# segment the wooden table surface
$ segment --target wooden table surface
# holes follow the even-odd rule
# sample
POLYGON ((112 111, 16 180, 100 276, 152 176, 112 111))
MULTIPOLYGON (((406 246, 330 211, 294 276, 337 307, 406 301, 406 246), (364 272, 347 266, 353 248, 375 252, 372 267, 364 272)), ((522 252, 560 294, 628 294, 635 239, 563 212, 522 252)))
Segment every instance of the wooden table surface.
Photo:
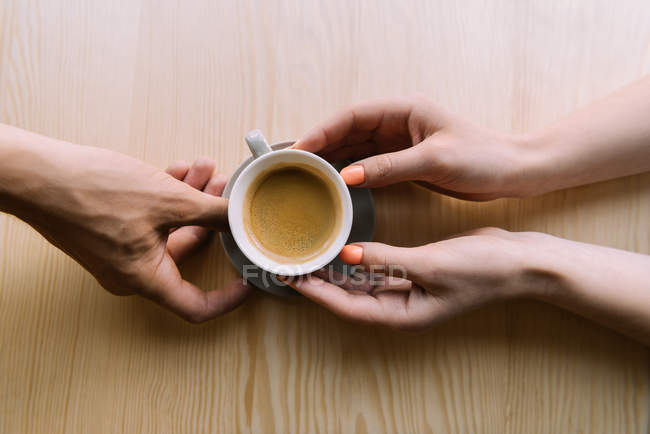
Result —
MULTIPOLYGON (((262 432, 647 433, 650 396, 648 350, 639 344, 580 317, 546 305, 523 300, 499 304, 460 317, 419 336, 349 324, 302 298, 280 299, 259 292, 237 311, 201 326, 190 325, 143 299, 115 297, 102 290, 90 275, 21 221, 0 213, 0 433, 108 432, 153 433, 176 432, 262 432)), ((121 151, 162 168, 172 161, 206 155, 217 159, 219 170, 230 174, 248 154, 242 138, 247 131, 258 126, 273 141, 296 138, 334 111, 360 99, 420 92, 482 125, 517 133, 539 128, 630 81, 650 72, 650 8, 645 1, 332 1, 149 1, 5 0, 0 3, 0 121, 62 139, 121 151)), ((417 246, 468 229, 489 225, 514 230, 542 231, 577 240, 650 254, 650 173, 522 200, 469 203, 432 194, 408 184, 376 190, 376 240, 397 245, 417 246)), ((187 277, 206 288, 221 286, 237 276, 216 239, 182 268, 187 277)))

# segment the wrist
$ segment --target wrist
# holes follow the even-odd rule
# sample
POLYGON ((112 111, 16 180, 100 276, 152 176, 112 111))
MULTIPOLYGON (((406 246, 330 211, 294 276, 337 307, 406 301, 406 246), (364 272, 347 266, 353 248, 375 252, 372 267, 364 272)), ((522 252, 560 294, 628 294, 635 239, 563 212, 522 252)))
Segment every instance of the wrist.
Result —
POLYGON ((524 298, 531 298, 546 301, 554 299, 564 288, 566 281, 558 261, 562 261, 561 254, 565 249, 557 243, 564 241, 551 235, 535 232, 523 232, 515 234, 518 242, 521 247, 520 252, 521 261, 515 294, 524 298))
POLYGON ((539 195, 556 189, 552 184, 554 180, 553 169, 552 154, 549 140, 544 133, 537 134, 524 134, 511 137, 510 141, 515 150, 516 160, 514 175, 510 181, 515 187, 515 197, 530 197, 539 195))

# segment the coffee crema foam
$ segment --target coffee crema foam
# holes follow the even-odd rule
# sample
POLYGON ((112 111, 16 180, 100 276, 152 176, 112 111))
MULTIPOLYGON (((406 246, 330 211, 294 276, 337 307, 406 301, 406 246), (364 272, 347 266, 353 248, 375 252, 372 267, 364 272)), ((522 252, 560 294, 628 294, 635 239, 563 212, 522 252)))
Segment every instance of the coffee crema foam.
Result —
POLYGON ((296 263, 305 262, 322 253, 332 243, 341 224, 342 212, 340 201, 334 183, 317 169, 306 164, 292 163, 279 163, 260 173, 248 188, 244 202, 244 225, 250 240, 263 252, 277 261, 296 263))

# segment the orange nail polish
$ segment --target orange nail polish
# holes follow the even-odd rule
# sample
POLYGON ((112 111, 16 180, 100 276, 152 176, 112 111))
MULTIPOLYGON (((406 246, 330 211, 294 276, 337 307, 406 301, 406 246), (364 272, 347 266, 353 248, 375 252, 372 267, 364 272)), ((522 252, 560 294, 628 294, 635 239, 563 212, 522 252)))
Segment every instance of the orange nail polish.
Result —
POLYGON ((295 290, 296 290, 296 285, 288 279, 288 278, 277 275, 276 274, 277 279, 289 286, 295 290))
POLYGON ((363 249, 361 246, 351 245, 344 246, 339 255, 340 259, 345 262, 351 265, 355 265, 360 264, 363 256, 363 249))
POLYGON ((359 165, 354 165, 344 168, 340 173, 341 177, 342 177, 347 185, 356 185, 360 184, 364 182, 365 175, 365 171, 363 166, 359 165))

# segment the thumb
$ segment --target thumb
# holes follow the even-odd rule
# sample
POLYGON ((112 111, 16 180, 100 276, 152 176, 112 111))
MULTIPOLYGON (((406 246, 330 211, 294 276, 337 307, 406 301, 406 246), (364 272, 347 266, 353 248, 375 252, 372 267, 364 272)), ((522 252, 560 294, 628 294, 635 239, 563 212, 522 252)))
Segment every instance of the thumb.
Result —
POLYGON ((345 168, 341 171, 341 175, 347 185, 362 187, 379 187, 392 184, 399 182, 413 180, 422 180, 431 169, 427 158, 423 155, 422 147, 417 146, 413 146, 400 151, 376 155, 359 161, 345 168))
POLYGON ((416 278, 424 272, 423 257, 422 253, 418 252, 418 248, 412 248, 396 247, 380 243, 370 242, 365 242, 346 245, 339 254, 341 260, 351 265, 363 265, 367 272, 379 272, 398 277, 411 280, 419 280, 416 278))
POLYGON ((175 202, 172 206, 165 220, 165 226, 170 228, 184 226, 201 226, 219 231, 225 231, 228 227, 228 200, 224 198, 214 196, 194 189, 190 189, 183 195, 183 199, 175 202))

